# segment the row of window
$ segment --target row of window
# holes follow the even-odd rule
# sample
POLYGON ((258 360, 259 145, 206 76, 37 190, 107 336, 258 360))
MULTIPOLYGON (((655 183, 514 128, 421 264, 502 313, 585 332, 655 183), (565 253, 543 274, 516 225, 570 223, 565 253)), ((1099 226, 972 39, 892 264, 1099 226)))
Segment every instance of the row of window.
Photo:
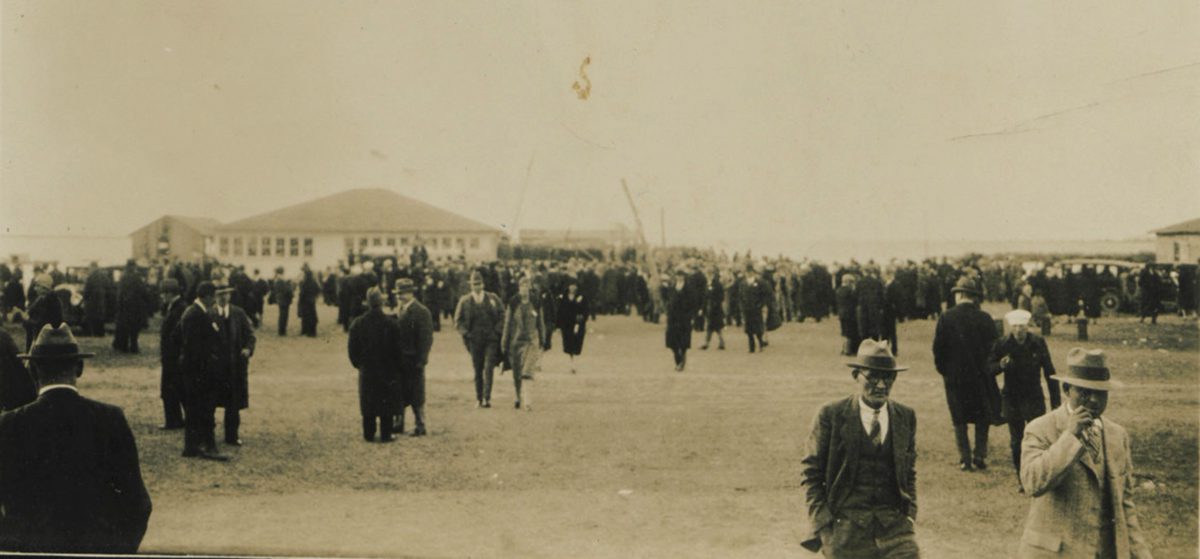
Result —
POLYGON ((345 237, 344 242, 347 251, 353 251, 357 240, 358 249, 362 250, 368 247, 394 247, 398 246, 405 247, 410 246, 410 241, 416 244, 424 244, 428 248, 436 249, 440 245, 442 249, 459 248, 465 248, 478 249, 480 245, 480 237, 474 237, 467 238, 461 237, 451 237, 410 239, 409 237, 364 237, 345 237))
POLYGON ((220 256, 230 256, 239 257, 243 256, 254 257, 259 256, 268 257, 272 256, 281 257, 311 257, 313 253, 313 239, 309 237, 302 238, 298 237, 223 237, 218 237, 218 252, 220 256))

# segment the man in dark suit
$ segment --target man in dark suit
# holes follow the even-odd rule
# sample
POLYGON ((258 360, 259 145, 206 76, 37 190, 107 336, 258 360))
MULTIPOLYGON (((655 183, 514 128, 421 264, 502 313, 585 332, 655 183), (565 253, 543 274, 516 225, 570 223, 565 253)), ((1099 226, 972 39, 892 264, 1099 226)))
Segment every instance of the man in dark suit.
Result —
POLYGON ((138 337, 142 329, 146 328, 149 317, 153 312, 156 302, 152 300, 150 293, 135 262, 130 259, 124 269, 117 287, 117 294, 115 325, 115 334, 113 344, 115 350, 125 353, 139 353, 138 337))
POLYGON ((859 387, 858 394, 823 406, 814 419, 804 458, 801 483, 808 507, 809 528, 801 545, 813 552, 821 551, 828 558, 917 558, 919 554, 914 533, 917 504, 916 498, 915 445, 916 418, 913 409, 888 399, 898 372, 908 368, 897 365, 885 342, 864 340, 860 345, 856 361, 847 364, 859 387))
POLYGON ((179 373, 180 363, 181 338, 178 328, 187 304, 181 296, 181 286, 175 278, 168 278, 163 281, 161 288, 164 300, 164 316, 160 329, 161 382, 160 393, 164 408, 164 424, 159 428, 167 430, 184 428, 184 421, 179 373))
POLYGON ((504 305, 496 294, 484 291, 483 277, 477 272, 473 272, 469 281, 471 292, 461 297, 457 304, 454 317, 455 326, 471 356, 473 366, 477 407, 490 408, 491 392, 495 368, 499 363, 499 345, 504 323, 504 305))
POLYGON ((211 318, 218 327, 217 334, 217 406, 224 408, 224 426, 225 444, 241 446, 242 442, 238 435, 240 424, 240 410, 248 408, 248 363, 254 352, 256 340, 252 323, 245 311, 231 302, 231 296, 237 293, 234 287, 224 287, 217 290, 215 306, 210 310, 211 318))
POLYGON ((180 334, 180 384, 183 390, 183 403, 185 411, 185 431, 183 456, 223 461, 228 459, 217 452, 214 433, 215 427, 214 413, 217 401, 218 347, 218 326, 208 311, 215 303, 215 288, 211 282, 203 281, 197 285, 195 301, 184 311, 178 327, 180 334))
POLYGON ((837 289, 835 294, 836 300, 836 307, 843 342, 842 355, 853 355, 857 353, 857 348, 861 339, 857 321, 857 292, 856 288, 857 278, 854 274, 846 274, 842 279, 842 283, 837 289))
MULTIPOLYGON (((995 371, 1004 373, 1003 402, 1003 413, 1008 422, 1013 463, 1019 480, 1021 459, 1021 447, 1026 424, 1046 413, 1045 397, 1042 388, 1043 375, 1048 386, 1052 410, 1059 407, 1061 399, 1059 384, 1051 378, 1056 371, 1044 339, 1028 330, 1032 315, 1029 311, 1018 309, 1005 314, 1005 319, 1012 332, 999 340, 994 348, 991 358, 995 371)), ((1018 484, 1018 491, 1024 493, 1024 487, 1018 484)))
POLYGON ((382 443, 392 442, 393 417, 403 412, 403 403, 401 399, 399 327, 394 317, 389 316, 382 311, 387 298, 379 288, 373 287, 367 292, 368 311, 354 320, 350 326, 348 342, 348 352, 351 363, 359 371, 358 384, 360 410, 364 440, 374 442, 377 425, 382 443))
MULTIPOLYGON (((415 283, 406 277, 396 281, 395 290, 398 301, 397 318, 399 330, 400 363, 402 400, 405 407, 412 406, 415 424, 414 437, 427 435, 423 411, 425 400, 425 369, 433 340, 433 320, 429 309, 415 299, 415 283)), ((402 406, 394 433, 403 433, 403 406, 402 406)))
POLYGON ((137 447, 122 409, 82 397, 75 385, 83 370, 83 359, 94 354, 81 353, 68 325, 44 326, 29 354, 25 354, 41 388, 37 400, 0 416, 0 548, 6 551, 76 553, 136 553, 145 532, 151 511, 151 501, 141 477, 137 447))
POLYGON ((278 266, 275 271, 275 276, 272 284, 271 299, 278 307, 279 312, 278 321, 278 336, 287 336, 288 318, 289 311, 293 300, 294 292, 292 282, 284 277, 284 269, 278 266))
POLYGON ((975 276, 967 274, 961 277, 952 289, 956 304, 938 319, 932 348, 936 369, 942 377, 959 453, 961 470, 987 469, 988 433, 991 424, 1001 424, 999 391, 988 360, 998 333, 992 317, 978 306, 983 293, 975 276), (975 424, 975 448, 973 458, 966 424, 975 424))

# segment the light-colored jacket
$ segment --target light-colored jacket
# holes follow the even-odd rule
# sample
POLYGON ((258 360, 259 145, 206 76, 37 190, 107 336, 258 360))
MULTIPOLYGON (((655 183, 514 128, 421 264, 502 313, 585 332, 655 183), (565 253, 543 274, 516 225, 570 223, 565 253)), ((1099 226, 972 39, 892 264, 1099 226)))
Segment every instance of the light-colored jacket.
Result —
POLYGON ((1102 469, 1093 462, 1083 443, 1067 430, 1069 416, 1065 404, 1028 424, 1023 440, 1020 475, 1023 486, 1033 499, 1018 552, 1020 559, 1076 558, 1094 559, 1100 544, 1098 523, 1104 499, 1111 498, 1114 520, 1115 558, 1151 559, 1152 555, 1142 533, 1130 491, 1133 484, 1133 470, 1127 433, 1124 428, 1107 418, 1101 420, 1105 463, 1102 469), (1108 477, 1111 495, 1104 495, 1097 471, 1108 477))

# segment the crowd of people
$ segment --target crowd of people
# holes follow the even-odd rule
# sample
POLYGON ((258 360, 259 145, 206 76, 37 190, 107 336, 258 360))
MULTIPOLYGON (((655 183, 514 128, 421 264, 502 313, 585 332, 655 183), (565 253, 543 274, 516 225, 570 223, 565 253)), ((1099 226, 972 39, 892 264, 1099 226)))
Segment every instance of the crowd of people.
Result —
MULTIPOLYGON (((1060 310, 1091 316, 1089 280, 1021 267, 1015 259, 967 258, 846 265, 679 250, 627 261, 582 259, 431 262, 422 250, 409 259, 352 257, 338 266, 314 272, 306 264, 295 278, 278 268, 269 279, 256 270, 214 263, 165 262, 146 267, 131 261, 117 274, 94 265, 74 278, 53 268, 36 269, 26 288, 21 269, 0 268, 3 316, 25 326, 23 365, 16 342, 0 329, 0 403, 5 411, 39 409, 50 381, 72 393, 84 359, 67 324, 73 317, 82 336, 107 336, 106 323, 114 323, 113 350, 138 354, 140 334, 160 311, 162 430, 182 430, 182 457, 227 461, 216 441, 216 408, 223 408, 223 444, 240 447, 240 411, 249 406, 249 373, 267 304, 278 307, 276 335, 287 336, 293 303, 302 336, 317 337, 318 305, 336 306, 338 327, 346 333, 348 362, 357 370, 363 440, 389 442, 405 432, 405 411, 412 409, 415 436, 426 436, 425 371, 435 334, 447 319, 460 336, 473 367, 475 406, 491 409, 496 367, 512 373, 514 409, 533 410, 532 386, 544 352, 553 349, 555 334, 574 371, 584 348, 588 322, 600 315, 636 315, 646 323, 665 323, 665 341, 678 372, 685 371, 693 334, 704 333, 702 349, 726 350, 725 327, 741 329, 749 354, 760 353, 770 347, 770 334, 786 323, 837 318, 842 354, 854 358, 851 377, 862 386, 862 397, 826 406, 815 420, 803 477, 815 532, 806 543, 833 557, 916 557, 912 530, 917 502, 913 485, 915 412, 886 399, 899 368, 897 322, 937 319, 932 355, 943 381, 962 471, 987 469, 988 428, 1008 424, 1019 490, 1036 496, 1035 511, 1056 507, 1045 500, 1076 499, 1053 478, 1081 463, 1091 468, 1119 458, 1086 437, 1102 424, 1101 436, 1119 440, 1123 432, 1109 421, 1100 422, 1100 396, 1114 384, 1098 378, 1103 356, 1068 357, 1101 364, 1076 367, 1058 378, 1043 338, 1029 330, 1032 324, 1048 335, 1050 316, 1060 310), (1007 302, 1010 334, 1003 334, 980 305, 984 301, 1007 302), (1043 378, 1056 410, 1064 393, 1071 411, 1047 426, 1043 378), (845 462, 860 470, 849 483, 827 468, 845 462), (80 284, 78 304, 60 285, 80 284), (840 427, 843 417, 862 425, 863 432, 840 427), (864 542, 886 540, 892 547, 861 548, 864 542), (975 425, 972 449, 968 425, 975 425)), ((136 549, 150 508, 142 486, 95 498, 122 500, 130 523, 123 542, 70 548, 86 550, 136 549)), ((1155 320, 1163 281, 1177 281, 1146 267, 1135 279, 1142 292, 1142 314, 1155 320)), ((21 448, 32 411, 0 415, 0 448, 21 448)), ((1136 517, 1129 502, 1122 527, 1106 523, 1100 545, 1138 546, 1136 517)), ((23 516, 16 525, 4 513, 0 532, 31 535, 53 519, 23 516)), ((134 446, 123 417, 104 412, 124 454, 134 446)), ((11 484, 30 475, 9 460, 0 471, 0 484, 11 484)), ((1102 483, 1100 500, 1120 497, 1120 489, 1102 483)), ((30 506, 0 495, 16 512, 30 506)), ((113 468, 137 468, 135 456, 113 468)), ((25 550, 69 549, 18 545, 25 550)))

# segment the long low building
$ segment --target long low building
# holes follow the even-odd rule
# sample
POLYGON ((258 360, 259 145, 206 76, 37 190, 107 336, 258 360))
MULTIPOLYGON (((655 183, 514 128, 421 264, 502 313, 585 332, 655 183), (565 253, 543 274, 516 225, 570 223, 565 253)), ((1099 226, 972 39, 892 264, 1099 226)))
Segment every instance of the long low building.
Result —
POLYGON ((474 262, 495 259, 502 234, 502 230, 385 189, 354 189, 215 227, 206 241, 206 254, 222 262, 244 265, 248 269, 259 269, 265 272, 282 266, 288 274, 295 274, 305 262, 316 271, 346 261, 352 256, 391 256, 406 262, 415 246, 423 246, 432 261, 461 258, 474 262))

